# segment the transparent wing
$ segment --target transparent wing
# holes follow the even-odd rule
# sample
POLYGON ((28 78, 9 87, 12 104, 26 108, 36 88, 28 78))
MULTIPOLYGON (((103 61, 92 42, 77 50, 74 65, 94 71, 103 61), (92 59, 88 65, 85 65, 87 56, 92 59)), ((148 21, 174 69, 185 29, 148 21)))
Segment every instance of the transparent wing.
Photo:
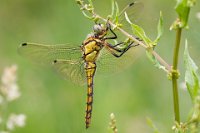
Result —
POLYGON ((99 73, 106 74, 110 74, 122 71, 129 66, 135 62, 136 60, 142 53, 143 52, 141 47, 140 46, 136 46, 131 48, 125 53, 120 57, 118 58, 114 56, 105 48, 103 48, 100 54, 100 56, 97 62, 97 71, 99 75, 99 73))
MULTIPOLYGON (((121 28, 125 30, 127 32, 131 34, 133 33, 132 30, 131 26, 130 25, 126 20, 125 15, 125 11, 131 21, 132 22, 137 24, 137 23, 141 17, 142 12, 144 7, 142 2, 135 2, 131 0, 132 1, 128 0, 130 1, 128 2, 121 1, 117 2, 119 6, 120 13, 119 14, 118 23, 122 24, 122 27, 121 28)), ((124 36, 120 31, 116 30, 114 30, 117 35, 118 35, 118 39, 116 40, 121 40, 118 42, 125 40, 127 37, 124 36)), ((110 32, 107 34, 111 34, 110 32)))
POLYGON ((119 18, 119 23, 122 24, 122 28, 126 31, 130 33, 132 33, 132 31, 130 27, 130 25, 126 20, 125 15, 125 11, 131 21, 132 22, 137 24, 141 18, 141 16, 144 6, 142 2, 137 2, 139 1, 133 2, 134 1, 128 3, 127 2, 125 6, 123 2, 120 6, 122 6, 119 18))
MULTIPOLYGON (((130 65, 137 59, 141 52, 141 50, 140 46, 136 46, 138 47, 133 47, 128 50, 125 54, 118 58, 114 56, 105 48, 102 49, 102 51, 100 51, 100 56, 98 61, 97 62, 97 71, 100 71, 100 73, 113 73, 122 70, 130 65)), ((125 12, 126 12, 130 20, 135 23, 140 17, 141 12, 143 8, 143 6, 142 2, 136 2, 128 0, 130 1, 126 3, 123 1, 121 1, 117 2, 120 7, 119 6, 120 11, 119 16, 119 23, 122 24, 122 29, 123 29, 127 32, 132 33, 132 28, 131 30, 130 25, 126 20, 125 16, 125 12)), ((108 43, 113 43, 126 41, 127 37, 123 35, 120 31, 116 30, 113 31, 117 34, 118 38, 114 40, 108 40, 108 43)), ((109 32, 107 36, 112 36, 110 32, 109 32)))
POLYGON ((73 60, 57 59, 59 60, 55 60, 53 64, 54 64, 53 66, 57 72, 61 74, 62 77, 67 78, 68 78, 76 84, 78 84, 82 85, 86 83, 86 76, 83 64, 84 64, 84 61, 82 60, 73 60))
POLYGON ((49 45, 40 44, 32 43, 23 43, 18 49, 19 54, 25 57, 34 62, 41 64, 47 65, 54 68, 60 75, 66 79, 71 79, 73 82, 82 84, 83 81, 85 77, 83 67, 83 62, 82 58, 81 51, 80 47, 67 44, 49 45))
POLYGON ((121 9, 119 20, 121 24, 126 23, 126 19, 124 13, 126 12, 130 20, 135 23, 136 22, 138 21, 141 16, 144 6, 142 2, 141 2, 135 1, 137 2, 130 2, 125 5, 124 5, 123 9, 121 9))
POLYGON ((52 64, 53 61, 57 59, 66 59, 68 60, 81 58, 81 52, 80 47, 67 44, 49 45, 40 44, 34 43, 22 43, 18 49, 19 54, 35 62, 40 64, 44 64, 48 65, 52 64))
MULTIPOLYGON (((102 74, 115 73, 121 71, 125 68, 129 66, 135 62, 135 61, 142 53, 143 52, 141 47, 139 46, 138 46, 130 48, 125 54, 118 58, 112 55, 106 48, 106 47, 102 49, 101 53, 100 51, 100 56, 97 62, 97 72, 102 74)), ((118 6, 119 4, 121 8, 119 9, 121 10, 119 18, 119 24, 120 22, 123 26, 122 28, 126 31, 130 33, 132 33, 131 31, 130 24, 126 21, 124 13, 126 12, 129 17, 130 20, 135 23, 136 22, 139 20, 140 16, 144 6, 143 5, 141 2, 135 2, 133 1, 126 3, 123 1, 122 3, 118 2, 118 6)), ((117 41, 120 42, 124 41, 125 38, 124 35, 119 32, 120 31, 115 30, 118 36, 117 41)), ((114 42, 110 41, 108 41, 112 43, 114 42)))

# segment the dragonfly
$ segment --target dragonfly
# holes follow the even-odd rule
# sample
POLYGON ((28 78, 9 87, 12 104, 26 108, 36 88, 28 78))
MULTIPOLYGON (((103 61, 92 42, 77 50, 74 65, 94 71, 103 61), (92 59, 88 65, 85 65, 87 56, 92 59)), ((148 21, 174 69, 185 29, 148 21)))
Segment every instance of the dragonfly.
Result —
POLYGON ((127 60, 134 60, 135 56, 134 54, 135 48, 131 48, 139 45, 132 42, 121 42, 116 44, 112 44, 107 41, 109 40, 113 40, 117 39, 117 35, 112 29, 108 21, 106 24, 98 23, 93 26, 93 32, 87 36, 85 40, 83 41, 81 46, 76 46, 68 44, 47 45, 43 44, 33 43, 23 43, 18 47, 19 54, 31 60, 40 64, 46 64, 52 67, 61 75, 66 79, 72 80, 75 84, 82 84, 87 83, 87 91, 85 121, 86 129, 90 126, 92 114, 93 102, 94 77, 97 70, 107 72, 107 70, 116 71, 116 66, 120 69, 126 65, 124 64, 130 64, 127 62, 133 62, 127 60), (112 34, 112 36, 108 36, 108 32, 112 34))

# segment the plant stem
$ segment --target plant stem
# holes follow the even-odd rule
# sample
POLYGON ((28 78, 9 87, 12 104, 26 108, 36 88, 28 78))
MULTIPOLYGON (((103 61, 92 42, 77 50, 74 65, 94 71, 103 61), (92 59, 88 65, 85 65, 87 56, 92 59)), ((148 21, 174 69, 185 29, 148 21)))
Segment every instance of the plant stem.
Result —
MULTIPOLYGON (((167 72, 170 72, 171 71, 171 67, 159 54, 154 51, 152 51, 152 53, 159 62, 166 68, 167 72)), ((149 48, 141 41, 140 41, 134 37, 124 30, 122 28, 118 27, 117 27, 119 31, 132 40, 137 43, 141 45, 140 46, 144 47, 145 48, 149 48)), ((96 14, 93 15, 98 16, 98 18, 99 18, 105 22, 107 22, 108 20, 96 14)), ((116 27, 115 23, 114 25, 110 20, 109 22, 111 26, 116 27)))
POLYGON ((181 36, 182 29, 180 28, 178 28, 176 32, 176 39, 174 52, 173 63, 173 69, 176 70, 178 65, 178 56, 180 44, 181 36))
POLYGON ((174 51, 173 60, 172 76, 172 80, 173 94, 174 108, 175 118, 175 122, 176 120, 179 124, 180 123, 180 119, 179 104, 178 88, 177 82, 178 76, 178 72, 177 68, 178 64, 178 58, 180 46, 181 35, 182 29, 180 28, 179 27, 176 31, 176 38, 174 51))

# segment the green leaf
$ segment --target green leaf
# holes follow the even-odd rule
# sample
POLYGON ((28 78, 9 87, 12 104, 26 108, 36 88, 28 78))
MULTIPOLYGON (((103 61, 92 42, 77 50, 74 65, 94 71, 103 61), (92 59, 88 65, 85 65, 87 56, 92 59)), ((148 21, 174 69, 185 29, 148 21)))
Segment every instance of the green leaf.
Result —
POLYGON ((131 25, 133 30, 134 34, 143 40, 144 40, 145 43, 151 47, 152 45, 151 44, 153 43, 150 38, 147 37, 146 34, 143 29, 139 26, 135 24, 133 24, 131 25))
POLYGON ((112 0, 112 7, 111 18, 115 17, 114 16, 115 10, 115 0, 112 0))
POLYGON ((125 13, 125 17, 126 21, 130 24, 132 24, 132 23, 129 18, 126 12, 125 13))
POLYGON ((151 39, 149 39, 146 35, 144 31, 141 27, 137 25, 132 23, 129 18, 126 12, 125 13, 125 17, 128 23, 131 25, 134 36, 135 35, 144 41, 145 43, 148 47, 152 47, 153 41, 152 43, 151 39))
MULTIPOLYGON (((132 23, 129 18, 126 12, 125 13, 125 17, 127 21, 131 26, 132 28, 133 34, 143 40, 148 47, 147 46, 146 52, 147 56, 151 62, 152 62, 154 66, 160 69, 164 69, 162 70, 167 71, 165 67, 160 64, 159 62, 152 53, 153 49, 155 45, 155 40, 153 43, 150 38, 147 37, 143 29, 142 27, 141 29, 141 27, 137 25, 132 23)), ((160 22, 158 23, 160 23, 158 27, 159 27, 158 32, 159 35, 158 36, 161 36, 162 34, 162 24, 163 26, 162 21, 162 17, 160 17, 160 22)), ((159 38, 161 37, 157 37, 159 38)))
POLYGON ((158 34, 156 40, 155 38, 154 43, 156 46, 161 37, 163 33, 163 19, 162 12, 160 12, 160 16, 159 21, 157 26, 157 30, 158 34))
POLYGON ((88 0, 88 1, 90 5, 90 6, 94 7, 93 4, 92 0, 88 0))
POLYGON ((180 20, 175 22, 175 24, 172 24, 176 26, 177 24, 180 28, 184 28, 188 26, 188 20, 190 9, 196 2, 196 0, 177 0, 177 5, 176 3, 175 9, 179 16, 179 18, 180 20))
POLYGON ((149 59, 153 64, 156 68, 161 69, 167 72, 166 68, 159 63, 159 62, 152 53, 151 50, 148 50, 147 49, 146 54, 149 59))
POLYGON ((184 62, 186 70, 185 75, 185 80, 187 88, 193 101, 194 101, 195 97, 198 95, 200 87, 200 82, 199 84, 200 78, 198 71, 198 68, 195 63, 190 56, 188 50, 187 40, 186 39, 185 45, 184 58, 184 62))
POLYGON ((89 16, 84 12, 86 11, 82 11, 83 15, 90 20, 93 20, 95 18, 93 16, 89 16))
POLYGON ((115 9, 116 9, 114 22, 117 24, 119 23, 119 7, 117 2, 115 0, 115 9))
POLYGON ((112 10, 111 15, 108 15, 108 18, 112 18, 114 23, 117 24, 118 24, 119 20, 119 7, 117 2, 115 1, 117 0, 112 0, 112 10))

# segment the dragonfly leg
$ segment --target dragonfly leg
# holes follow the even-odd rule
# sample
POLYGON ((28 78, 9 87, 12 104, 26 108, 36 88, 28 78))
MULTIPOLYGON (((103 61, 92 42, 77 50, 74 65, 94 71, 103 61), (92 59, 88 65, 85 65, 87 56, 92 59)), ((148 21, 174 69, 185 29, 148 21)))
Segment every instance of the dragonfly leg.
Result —
POLYGON ((119 58, 120 57, 127 51, 132 47, 138 46, 140 44, 136 44, 136 45, 132 42, 126 47, 122 49, 117 47, 118 46, 125 43, 126 42, 122 42, 120 43, 119 43, 113 46, 114 45, 109 44, 107 45, 111 54, 116 57, 119 58))
MULTIPOLYGON (((125 49, 128 47, 125 48, 122 48, 116 46, 119 46, 123 44, 125 44, 125 42, 120 42, 120 43, 113 45, 108 43, 107 45, 110 49, 115 51, 118 52, 123 52, 124 50, 125 49)), ((129 45, 131 45, 130 43, 128 46, 129 48, 129 45)))
MULTIPOLYGON (((109 21, 107 21, 106 24, 106 31, 110 30, 113 35, 114 36, 109 37, 105 37, 104 40, 111 39, 117 39, 118 38, 116 34, 112 29, 110 23, 109 25, 109 21)), ((139 39, 141 38, 136 37, 137 40, 142 41, 144 40, 139 39)), ((123 43, 119 43, 118 45, 119 45, 123 43)), ((133 4, 134 4, 134 3, 133 2, 133 4)), ((117 45, 116 44, 116 46, 117 46, 117 45)))
POLYGON ((120 46, 121 45, 125 43, 126 42, 122 42, 118 43, 112 46, 115 47, 120 46))
MULTIPOLYGON (((111 47, 116 47, 122 45, 122 44, 126 44, 126 42, 121 42, 114 45, 111 45, 111 47)), ((133 46, 132 47, 138 46, 140 44, 136 44, 135 46, 134 42, 130 42, 132 43, 128 44, 133 46), (132 44, 133 44, 134 45, 132 45, 132 44)), ((143 41, 141 39, 137 37, 136 39, 139 41, 143 41)))
POLYGON ((111 39, 117 39, 117 37, 116 33, 112 30, 110 25, 108 21, 106 24, 106 28, 107 32, 109 29, 113 35, 114 36, 109 37, 105 37, 104 40, 111 39))
MULTIPOLYGON (((119 48, 118 46, 126 44, 128 42, 121 42, 119 43, 114 45, 107 43, 107 45, 109 49, 109 50, 113 56, 117 57, 121 57, 124 53, 132 47, 138 46, 140 44, 135 45, 134 42, 131 42, 127 47, 123 48, 119 48), (116 53, 118 52, 119 54, 116 53)), ((107 20, 106 27, 107 25, 106 30, 108 31, 109 29, 114 36, 109 37, 105 37, 104 40, 111 39, 117 39, 117 35, 116 34, 111 28, 111 26, 107 20)), ((140 38, 136 38, 137 40, 142 41, 140 38)))

